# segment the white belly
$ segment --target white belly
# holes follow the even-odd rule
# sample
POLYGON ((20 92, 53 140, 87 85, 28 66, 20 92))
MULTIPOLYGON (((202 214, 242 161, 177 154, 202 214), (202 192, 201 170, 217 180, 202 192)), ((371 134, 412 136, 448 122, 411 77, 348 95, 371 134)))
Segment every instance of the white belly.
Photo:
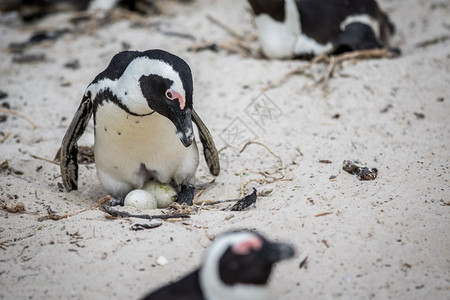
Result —
POLYGON ((260 45, 264 55, 270 58, 290 58, 293 54, 296 39, 299 30, 298 28, 298 24, 295 24, 297 27, 293 27, 291 24, 278 22, 274 20, 269 16, 265 14, 261 14, 254 19, 257 27, 260 45))
POLYGON ((103 106, 99 106, 96 114, 95 141, 94 151, 98 176, 100 181, 107 191, 115 195, 123 196, 132 189, 141 188, 146 181, 153 178, 162 183, 169 183, 173 181, 177 184, 193 183, 198 162, 198 151, 195 140, 190 147, 185 147, 178 138, 175 127, 170 120, 156 112, 149 116, 139 117, 130 115, 113 103, 104 101, 103 106))

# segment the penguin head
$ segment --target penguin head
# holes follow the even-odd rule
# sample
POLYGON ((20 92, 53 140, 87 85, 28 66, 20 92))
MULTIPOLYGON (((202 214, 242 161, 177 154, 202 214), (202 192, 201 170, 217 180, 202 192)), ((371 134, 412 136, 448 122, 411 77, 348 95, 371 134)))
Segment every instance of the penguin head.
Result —
MULTIPOLYGON (((155 62, 154 63, 168 69, 169 72, 153 73, 142 75, 139 79, 140 88, 149 108, 169 119, 175 126, 178 135, 183 145, 187 147, 192 144, 194 136, 191 117, 192 105, 192 90, 189 95, 184 88, 183 79, 177 72, 170 72, 171 65, 165 63, 155 62)), ((192 77, 184 79, 192 82, 192 77)))
POLYGON ((87 89, 94 96, 102 95, 104 99, 114 99, 120 107, 135 116, 149 116, 155 112, 167 118, 174 124, 176 131, 183 145, 187 147, 192 144, 194 136, 191 115, 193 107, 193 82, 191 70, 186 62, 179 57, 162 50, 155 49, 142 52, 136 51, 123 51, 114 56, 106 70, 99 74, 87 89))
POLYGON ((207 295, 214 295, 218 298, 231 299, 230 296, 235 299, 243 298, 246 299, 253 299, 250 295, 265 297, 265 286, 268 280, 273 266, 276 262, 293 257, 295 253, 294 249, 290 244, 273 242, 268 240, 258 233, 244 230, 227 233, 217 237, 206 253, 203 264, 200 270, 200 281, 207 295))

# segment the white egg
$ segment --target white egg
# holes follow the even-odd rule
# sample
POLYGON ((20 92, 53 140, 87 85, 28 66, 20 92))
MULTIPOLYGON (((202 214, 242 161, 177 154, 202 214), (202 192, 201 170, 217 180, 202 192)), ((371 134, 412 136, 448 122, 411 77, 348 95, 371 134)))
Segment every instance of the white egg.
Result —
POLYGON ((146 191, 152 194, 156 200, 157 202, 157 207, 160 208, 164 208, 168 207, 175 201, 177 193, 174 187, 173 187, 169 184, 165 184, 153 181, 150 181, 142 188, 146 191))
POLYGON ((157 207, 157 202, 155 198, 152 194, 147 191, 140 189, 130 191, 125 198, 124 203, 125 206, 130 206, 135 207, 141 209, 156 209, 157 207))

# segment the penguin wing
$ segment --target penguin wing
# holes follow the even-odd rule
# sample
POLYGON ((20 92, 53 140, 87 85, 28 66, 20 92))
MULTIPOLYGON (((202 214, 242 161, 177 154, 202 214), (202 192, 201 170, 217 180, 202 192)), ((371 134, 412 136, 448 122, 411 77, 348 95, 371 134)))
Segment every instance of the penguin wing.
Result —
POLYGON ((202 142, 205 159, 211 174, 215 176, 219 175, 220 169, 220 164, 218 152, 212 137, 208 129, 194 109, 193 108, 192 113, 193 121, 197 126, 199 133, 201 142, 202 142))
POLYGON ((78 151, 77 142, 83 133, 88 124, 93 111, 93 105, 89 95, 84 95, 82 100, 69 127, 66 132, 62 141, 60 156, 60 164, 61 174, 64 186, 67 191, 77 190, 78 186, 78 163, 77 159, 78 151))

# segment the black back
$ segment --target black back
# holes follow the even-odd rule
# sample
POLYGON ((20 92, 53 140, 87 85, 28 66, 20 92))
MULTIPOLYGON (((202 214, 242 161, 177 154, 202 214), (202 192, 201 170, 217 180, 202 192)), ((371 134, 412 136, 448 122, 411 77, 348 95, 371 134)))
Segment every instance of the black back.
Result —
POLYGON ((340 25, 349 15, 356 15, 365 14, 378 19, 380 12, 378 6, 374 0, 340 0, 334 1, 300 0, 296 0, 300 15, 302 32, 313 39, 322 44, 325 44, 333 39, 340 31, 340 25))
POLYGON ((250 5, 251 5, 255 15, 257 16, 260 14, 267 14, 271 16, 271 18, 275 20, 280 22, 284 22, 285 18, 285 7, 284 0, 270 0, 272 1, 264 0, 249 0, 250 5))
MULTIPOLYGON (((337 36, 341 33, 340 25, 348 16, 355 15, 368 15, 378 20, 380 24, 380 28, 381 42, 387 43, 390 35, 394 33, 394 27, 387 16, 379 8, 375 0, 295 0, 299 11, 302 33, 321 44, 325 44, 331 42, 336 45, 340 46, 337 36)), ((260 14, 269 14, 275 21, 284 22, 285 18, 285 0, 248 0, 256 16, 260 14)))
POLYGON ((201 290, 199 282, 199 271, 197 270, 176 282, 163 287, 151 293, 141 300, 203 300, 205 299, 201 290))

